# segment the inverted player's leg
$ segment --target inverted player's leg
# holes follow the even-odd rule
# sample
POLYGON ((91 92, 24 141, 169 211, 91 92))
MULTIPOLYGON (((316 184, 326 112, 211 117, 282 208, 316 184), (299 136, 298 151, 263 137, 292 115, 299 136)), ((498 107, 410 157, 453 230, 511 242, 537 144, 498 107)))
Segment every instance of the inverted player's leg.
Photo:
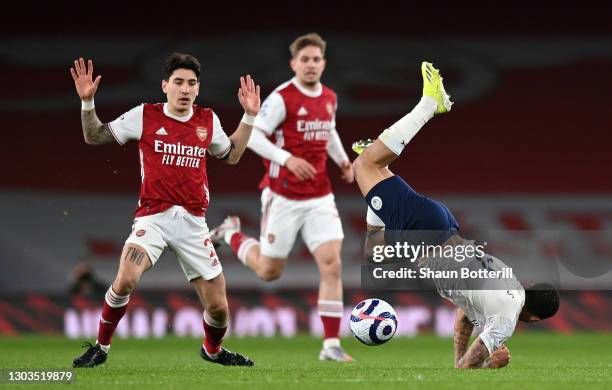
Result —
POLYGON ((394 161, 398 156, 385 146, 378 138, 353 161, 353 168, 356 182, 357 182, 361 192, 365 196, 375 185, 383 180, 393 176, 391 172, 387 167, 390 163, 394 161))
POLYGON ((423 97, 410 113, 399 120, 383 132, 375 142, 371 143, 364 141, 357 142, 353 148, 360 155, 353 163, 356 180, 364 197, 377 183, 390 177, 392 173, 386 167, 399 156, 404 148, 425 124, 437 113, 448 112, 452 105, 442 83, 442 78, 437 70, 430 63, 424 62, 421 67, 423 79, 423 97))
POLYGON ((232 352, 222 347, 222 341, 227 330, 227 326, 229 318, 229 310, 227 301, 225 281, 223 272, 210 280, 206 280, 201 277, 196 278, 190 281, 190 282, 195 289, 205 309, 203 316, 203 324, 205 336, 203 344, 200 350, 201 357, 206 360, 224 365, 235 366, 252 366, 255 364, 248 358, 238 353, 232 352))

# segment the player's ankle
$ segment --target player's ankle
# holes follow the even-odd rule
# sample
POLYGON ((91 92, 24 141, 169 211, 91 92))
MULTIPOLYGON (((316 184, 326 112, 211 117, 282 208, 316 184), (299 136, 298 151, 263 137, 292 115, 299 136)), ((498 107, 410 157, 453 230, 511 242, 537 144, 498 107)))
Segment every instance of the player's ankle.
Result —
POLYGON ((219 351, 215 353, 211 353, 207 351, 205 347, 204 350, 204 351, 208 357, 212 360, 216 360, 219 356, 220 352, 220 349, 219 351))
POLYGON ((324 349, 334 347, 340 347, 340 339, 336 337, 332 338, 328 338, 324 339, 323 343, 323 347, 324 349))
POLYGON ((231 246, 231 240, 234 234, 241 232, 237 229, 228 229, 224 234, 224 240, 227 244, 231 246))
POLYGON ((99 344, 98 340, 94 343, 100 345, 100 348, 103 352, 108 353, 110 350, 111 345, 105 345, 99 344))
POLYGON ((429 118, 433 117, 437 109, 438 104, 435 98, 431 96, 426 95, 421 97, 421 99, 419 103, 415 108, 423 111, 423 114, 426 114, 429 118))

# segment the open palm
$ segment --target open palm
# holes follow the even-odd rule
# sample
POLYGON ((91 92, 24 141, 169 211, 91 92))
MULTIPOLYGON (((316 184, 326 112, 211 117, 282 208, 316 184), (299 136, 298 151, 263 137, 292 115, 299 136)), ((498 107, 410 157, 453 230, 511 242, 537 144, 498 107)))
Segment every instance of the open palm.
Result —
POLYGON ((245 77, 241 77, 240 80, 241 86, 238 91, 238 99, 244 110, 248 115, 257 115, 260 109, 260 86, 255 84, 253 79, 248 75, 245 77))
POLYGON ((87 68, 83 59, 84 58, 80 58, 74 61, 74 68, 70 67, 70 71, 73 79, 74 80, 77 93, 81 99, 87 101, 93 99, 101 79, 100 74, 94 80, 92 79, 93 73, 93 64, 92 60, 88 60, 87 68))

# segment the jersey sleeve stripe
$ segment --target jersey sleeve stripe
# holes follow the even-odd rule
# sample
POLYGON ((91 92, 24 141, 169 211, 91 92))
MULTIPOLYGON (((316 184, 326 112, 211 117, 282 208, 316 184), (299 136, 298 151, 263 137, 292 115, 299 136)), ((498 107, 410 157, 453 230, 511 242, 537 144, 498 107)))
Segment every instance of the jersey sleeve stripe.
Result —
POLYGON ((121 142, 117 136, 114 130, 113 130, 111 125, 110 122, 106 124, 107 125, 109 129, 111 134, 118 144, 122 145, 126 143, 125 142, 121 142))
POLYGON ((226 158, 229 153, 230 153, 232 144, 231 145, 231 141, 230 143, 226 149, 222 152, 218 154, 215 154, 215 157, 219 159, 223 159, 226 158))

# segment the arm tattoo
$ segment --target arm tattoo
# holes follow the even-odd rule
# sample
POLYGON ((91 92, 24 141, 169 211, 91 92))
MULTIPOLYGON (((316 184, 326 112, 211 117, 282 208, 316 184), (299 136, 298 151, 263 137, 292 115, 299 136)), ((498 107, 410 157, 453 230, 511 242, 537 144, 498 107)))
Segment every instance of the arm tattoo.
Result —
POLYGON ((468 343, 473 330, 474 326, 469 320, 465 314, 462 309, 458 308, 456 314, 454 333, 454 342, 455 362, 456 368, 460 360, 465 354, 467 350, 468 343))
POLYGON ((145 252, 143 250, 136 248, 132 247, 128 247, 128 249, 124 259, 127 261, 134 263, 137 265, 141 265, 143 260, 145 256, 145 252))
POLYGON ((374 226, 368 224, 367 229, 364 247, 364 252, 367 260, 371 259, 373 256, 374 247, 378 245, 385 245, 384 238, 385 227, 381 226, 374 226))
POLYGON ((478 337, 472 344, 468 350, 463 357, 459 360, 457 364, 457 368, 484 368, 488 367, 489 359, 489 353, 486 347, 480 338, 478 337))
POLYGON ((81 118, 84 137, 87 144, 97 145, 112 142, 114 139, 107 124, 103 124, 99 119, 94 109, 86 111, 81 110, 81 118))

